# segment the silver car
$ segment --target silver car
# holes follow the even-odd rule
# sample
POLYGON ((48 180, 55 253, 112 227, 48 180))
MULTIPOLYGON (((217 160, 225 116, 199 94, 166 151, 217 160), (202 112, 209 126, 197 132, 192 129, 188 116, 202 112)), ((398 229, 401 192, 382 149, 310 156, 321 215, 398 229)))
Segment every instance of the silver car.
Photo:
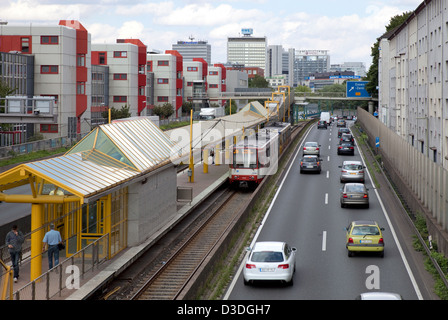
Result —
POLYGON ((359 182, 364 183, 365 181, 365 165, 364 167, 361 161, 344 161, 342 165, 338 167, 341 168, 340 182, 342 183, 349 182, 359 182))
POLYGON ((290 246, 284 242, 272 241, 256 242, 253 248, 248 248, 249 254, 243 270, 243 274, 244 284, 248 284, 251 282, 261 280, 274 280, 283 282, 293 285, 293 277, 295 270, 295 262, 296 248, 290 246))
POLYGON ((361 205, 367 208, 369 207, 369 199, 368 190, 364 184, 360 183, 346 183, 341 190, 340 201, 342 209, 343 208, 349 205, 361 205))
POLYGON ((305 143, 303 147, 303 155, 317 155, 319 158, 320 154, 320 145, 316 142, 305 142, 305 143))

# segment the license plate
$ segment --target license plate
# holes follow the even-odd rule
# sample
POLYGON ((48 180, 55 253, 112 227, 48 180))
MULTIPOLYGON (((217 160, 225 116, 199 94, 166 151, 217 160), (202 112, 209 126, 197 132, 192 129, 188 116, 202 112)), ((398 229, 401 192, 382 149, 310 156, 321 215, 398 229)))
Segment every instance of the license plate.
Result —
POLYGON ((314 166, 306 166, 306 168, 314 168, 314 166))
POLYGON ((356 173, 349 173, 352 175, 356 175, 356 173))
POLYGON ((260 272, 273 272, 275 269, 276 268, 260 268, 260 272))
POLYGON ((372 240, 360 240, 360 243, 372 243, 372 240))

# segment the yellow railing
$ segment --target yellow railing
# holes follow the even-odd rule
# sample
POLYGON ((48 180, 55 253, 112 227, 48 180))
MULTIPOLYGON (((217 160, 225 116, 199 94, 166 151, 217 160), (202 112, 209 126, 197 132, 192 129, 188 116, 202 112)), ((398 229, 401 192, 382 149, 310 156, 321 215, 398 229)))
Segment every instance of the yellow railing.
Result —
POLYGON ((0 260, 0 264, 5 271, 1 277, 0 278, 0 283, 1 295, 0 300, 5 300, 7 299, 12 300, 13 294, 13 271, 11 267, 6 265, 2 260, 0 260))

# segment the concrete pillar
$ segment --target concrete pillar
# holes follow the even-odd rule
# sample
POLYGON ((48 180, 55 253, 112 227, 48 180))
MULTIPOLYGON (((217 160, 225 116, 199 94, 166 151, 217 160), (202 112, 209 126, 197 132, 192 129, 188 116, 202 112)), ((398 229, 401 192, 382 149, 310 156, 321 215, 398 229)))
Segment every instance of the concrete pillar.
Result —
POLYGON ((368 112, 371 114, 375 113, 374 112, 374 103, 373 101, 369 101, 368 104, 368 112))

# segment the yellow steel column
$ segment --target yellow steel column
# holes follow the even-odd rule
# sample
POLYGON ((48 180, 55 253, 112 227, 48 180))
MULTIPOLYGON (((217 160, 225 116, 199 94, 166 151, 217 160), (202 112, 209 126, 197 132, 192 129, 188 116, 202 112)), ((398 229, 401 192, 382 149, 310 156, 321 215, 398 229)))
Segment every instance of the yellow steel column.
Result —
POLYGON ((203 153, 203 173, 208 173, 209 157, 209 152, 207 148, 204 148, 203 153))
POLYGON ((190 121, 190 147, 189 166, 189 182, 194 182, 194 168, 193 149, 193 144, 192 146, 193 140, 193 109, 191 110, 190 121))
POLYGON ((222 143, 221 142, 215 146, 215 155, 214 157, 215 161, 214 162, 216 166, 219 166, 221 163, 221 152, 220 152, 222 147, 222 143))
POLYGON ((225 160, 224 164, 229 164, 229 157, 230 153, 229 155, 230 142, 227 138, 225 141, 225 160))
POLYGON ((44 232, 43 228, 42 230, 43 218, 44 204, 37 204, 33 203, 31 206, 31 231, 32 229, 31 238, 31 266, 30 281, 34 280, 42 274, 42 243, 44 232))

